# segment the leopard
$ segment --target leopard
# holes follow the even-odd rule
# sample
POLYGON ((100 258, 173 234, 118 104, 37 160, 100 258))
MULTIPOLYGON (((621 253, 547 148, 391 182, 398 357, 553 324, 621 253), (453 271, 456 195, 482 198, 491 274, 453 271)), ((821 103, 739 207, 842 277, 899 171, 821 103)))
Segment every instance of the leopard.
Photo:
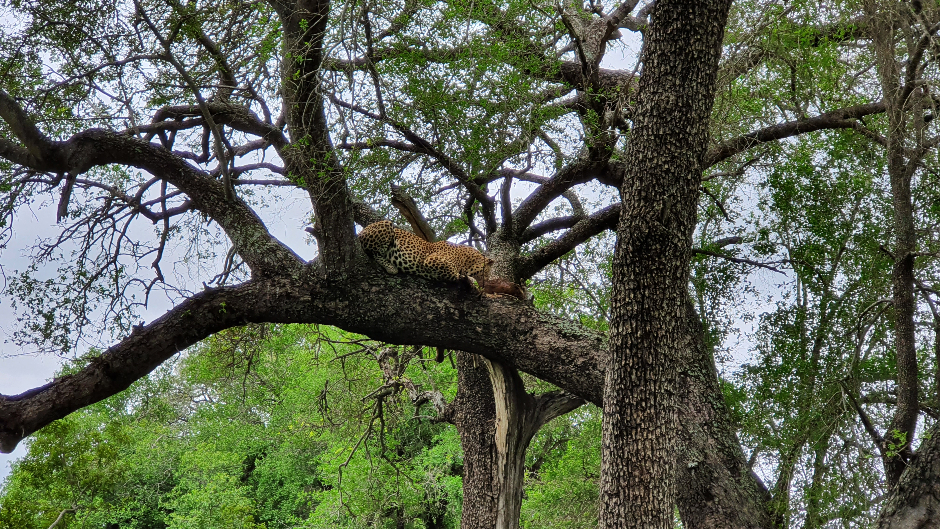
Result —
POLYGON ((436 281, 455 282, 468 278, 475 280, 477 289, 481 290, 489 276, 492 260, 473 247, 444 241, 430 242, 409 231, 395 227, 391 221, 384 220, 367 225, 358 236, 363 248, 368 255, 374 259, 390 274, 405 273, 436 281))

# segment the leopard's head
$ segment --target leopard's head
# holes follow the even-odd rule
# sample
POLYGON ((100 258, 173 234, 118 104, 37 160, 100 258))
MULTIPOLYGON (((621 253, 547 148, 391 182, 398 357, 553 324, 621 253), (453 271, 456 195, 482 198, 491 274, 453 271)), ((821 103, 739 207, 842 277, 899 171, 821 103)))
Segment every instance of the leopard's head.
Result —
POLYGON ((474 261, 467 275, 474 278, 481 290, 490 276, 491 270, 494 260, 489 257, 479 253, 479 258, 474 261))

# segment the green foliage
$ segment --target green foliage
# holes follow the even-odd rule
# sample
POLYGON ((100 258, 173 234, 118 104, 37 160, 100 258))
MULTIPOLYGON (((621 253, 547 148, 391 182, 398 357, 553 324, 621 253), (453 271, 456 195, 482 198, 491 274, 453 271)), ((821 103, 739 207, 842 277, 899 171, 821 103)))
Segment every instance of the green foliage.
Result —
MULTIPOLYGON (((460 520, 462 457, 455 429, 432 421, 397 388, 379 401, 373 393, 387 382, 375 365, 379 347, 329 329, 254 326, 221 334, 118 395, 65 418, 35 434, 0 494, 0 528, 46 528, 62 513, 62 527, 101 527, 107 522, 135 528, 456 527, 460 520)), ((851 402, 859 399, 880 432, 889 424, 897 367, 890 283, 893 208, 880 139, 890 134, 886 117, 869 116, 844 131, 817 132, 758 145, 709 169, 702 184, 690 278, 692 297, 720 364, 722 392, 755 469, 773 490, 776 508, 795 526, 868 526, 884 491, 878 455, 851 402)), ((351 190, 387 216, 390 184, 406 187, 445 238, 479 239, 480 202, 468 201, 467 182, 495 197, 507 167, 551 174, 614 134, 612 160, 626 164, 630 122, 603 129, 604 116, 585 101, 607 97, 630 110, 635 102, 628 88, 607 94, 576 90, 554 77, 570 35, 555 6, 518 0, 500 2, 404 0, 370 1, 332 2, 316 94, 345 101, 320 107, 351 190), (425 139, 439 154, 416 154, 412 134, 425 139), (398 27, 370 44, 363 21, 376 30, 398 27), (451 160, 468 181, 456 185, 451 160), (410 148, 387 148, 405 138, 410 148), (342 62, 368 56, 362 65, 342 62)), ((303 71, 285 81, 279 69, 308 59, 298 50, 281 50, 284 31, 269 4, 245 2, 58 2, 15 0, 2 5, 18 23, 0 26, 0 87, 23 105, 42 131, 60 140, 91 126, 137 134, 158 107, 193 105, 194 93, 167 59, 163 44, 142 28, 142 12, 173 37, 170 51, 208 99, 227 64, 240 73, 231 101, 276 122, 282 83, 303 80, 303 71), (215 39, 222 55, 205 53, 203 36, 215 39)), ((716 144, 768 126, 882 99, 872 52, 859 33, 859 1, 735 1, 727 31, 710 134, 716 144)), ((125 337, 156 284, 143 276, 159 247, 124 235, 140 209, 122 196, 154 201, 157 185, 135 169, 99 166, 82 175, 96 184, 76 187, 58 240, 38 241, 25 270, 2 271, 22 324, 13 341, 63 353, 83 341, 92 326, 125 337)), ((538 434, 529 452, 523 524, 528 527, 594 527, 596 523, 600 417, 593 407, 557 420, 538 434)), ((538 307, 604 332, 610 308, 614 238, 610 233, 591 239, 541 271, 529 284, 538 307)), ((940 289, 940 173, 935 145, 918 162, 913 186, 918 238, 918 295, 931 299, 940 289)), ((156 228, 157 238, 185 256, 180 264, 195 276, 216 274, 216 250, 230 244, 206 215, 184 214, 156 228)), ((0 250, 10 243, 23 206, 55 201, 63 175, 18 174, 12 163, 0 162, 0 250)), ((454 369, 411 362, 405 376, 454 398, 454 369)), ((303 155, 321 181, 330 180, 310 130, 299 130, 282 156, 303 155)), ((611 186, 579 184, 580 199, 593 211, 618 200, 611 186)), ((938 398, 932 375, 937 361, 929 344, 919 348, 923 398, 938 398)), ((932 344, 935 321, 922 302, 917 318, 919 343, 932 344)), ((562 196, 535 221, 576 214, 577 202, 562 196)), ((176 136, 176 147, 202 154, 200 131, 176 136)), ((897 453, 912 435, 895 431, 886 433, 888 454, 897 453)), ((929 62, 917 90, 929 91, 937 71, 929 62)), ((239 196, 255 206, 270 196, 239 188, 239 196)), ((517 206, 532 182, 516 182, 510 201, 517 206)), ((237 146, 251 135, 229 128, 227 139, 237 146)), ((557 232, 526 242, 524 251, 536 250, 557 232)), ((929 123, 936 112, 918 107, 919 118, 929 123)), ((0 119, 0 139, 15 136, 0 119)), ((167 283, 171 296, 190 289, 167 283)))
POLYGON ((610 306, 611 282, 611 254, 614 241, 611 235, 603 235, 589 241, 555 262, 544 270, 531 282, 530 289, 535 297, 536 307, 577 321, 582 325, 602 331, 606 331, 610 306))
POLYGON ((530 470, 527 475, 526 492, 523 505, 522 526, 526 528, 543 528, 576 529, 597 527, 599 483, 599 472, 601 460, 601 410, 593 406, 585 406, 565 417, 554 421, 541 430, 533 441, 527 456, 527 466, 530 470))
MULTIPOLYGON (((251 326, 220 333, 193 351, 166 364, 124 392, 53 423, 28 439, 28 454, 16 463, 0 494, 0 529, 46 528, 65 509, 61 528, 99 528, 108 522, 139 529, 265 528, 460 527, 463 458, 456 428, 428 420, 426 406, 416 411, 404 392, 385 397, 379 415, 376 401, 368 396, 383 384, 373 345, 332 329, 297 326, 251 326)), ((557 506, 550 498, 575 494, 579 501, 565 516, 572 528, 595 518, 599 453, 600 412, 596 409, 555 420, 536 440, 530 455, 530 499, 525 508, 527 519, 550 519, 557 506)), ((448 363, 434 365, 434 370, 413 361, 404 374, 417 383, 431 385, 453 399, 457 375, 448 363)), ((65 373, 80 368, 85 359, 65 368, 65 373)))

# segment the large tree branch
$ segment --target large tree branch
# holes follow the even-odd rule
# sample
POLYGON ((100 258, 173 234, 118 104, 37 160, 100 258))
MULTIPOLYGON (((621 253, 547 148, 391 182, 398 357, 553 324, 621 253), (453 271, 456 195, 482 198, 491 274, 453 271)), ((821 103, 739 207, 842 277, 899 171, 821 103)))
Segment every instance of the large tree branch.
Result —
POLYGON ((56 145, 39 130, 22 107, 4 90, 0 89, 0 119, 4 120, 17 139, 22 143, 23 147, 16 146, 13 142, 6 140, 0 142, 0 154, 9 153, 11 161, 25 165, 43 165, 46 161, 46 157, 56 155, 56 145))
POLYGON ((621 209, 620 202, 599 210, 599 211, 579 221, 559 238, 539 248, 527 256, 520 257, 517 265, 518 275, 521 279, 530 277, 556 259, 562 256, 593 236, 605 230, 616 228, 621 209))
POLYGON ((36 163, 25 167, 38 171, 79 175, 94 167, 115 164, 138 168, 164 180, 187 194, 192 202, 192 206, 217 222, 231 240, 236 250, 253 272, 260 275, 298 274, 302 262, 298 256, 270 235, 262 222, 251 208, 241 200, 227 200, 221 183, 160 146, 137 138, 100 129, 92 129, 76 135, 64 142, 54 142, 43 136, 27 132, 25 138, 42 149, 36 149, 38 155, 26 160, 12 156, 8 158, 15 163, 31 161, 36 163))
POLYGON ((73 412, 124 390, 132 383, 149 373, 167 359, 200 340, 223 329, 245 323, 257 299, 262 299, 270 283, 250 282, 242 286, 205 291, 190 298, 149 325, 138 327, 129 336, 94 359, 84 369, 18 395, 0 397, 0 451, 7 453, 13 450, 21 439, 49 423, 73 412))
POLYGON ((78 372, 17 396, 0 396, 0 450, 10 452, 21 439, 50 422, 118 392, 179 351, 220 330, 250 322, 298 322, 330 324, 386 342, 410 345, 425 345, 464 350, 494 359, 553 383, 591 402, 600 403, 603 380, 604 335, 541 312, 515 299, 488 299, 454 286, 444 286, 410 276, 391 276, 369 265, 349 271, 350 282, 337 283, 310 273, 300 280, 275 278, 253 280, 240 286, 207 291, 197 295, 150 324, 139 328, 78 372))
MULTIPOLYGON (((271 144, 279 151, 288 144, 287 138, 279 128, 264 121, 247 107, 230 103, 217 101, 211 101, 206 103, 209 112, 217 124, 228 126, 236 130, 259 137, 271 144)), ((179 105, 162 108, 155 113, 152 123, 154 125, 160 124, 169 119, 181 119, 202 116, 202 110, 197 105, 179 105)))
POLYGON ((716 145, 705 156, 704 167, 707 168, 760 144, 819 130, 833 129, 856 128, 859 124, 856 120, 865 116, 882 113, 886 110, 884 102, 879 102, 852 106, 828 112, 809 118, 791 121, 763 128, 716 145))
POLYGON ((549 219, 538 223, 525 230, 521 236, 520 242, 524 244, 548 233, 559 230, 571 228, 584 218, 583 216, 564 216, 549 219))
POLYGON ((528 196, 522 202, 513 213, 513 227, 516 238, 521 238, 523 233, 550 202, 557 198, 574 186, 606 173, 608 164, 604 162, 597 162, 581 159, 562 168, 555 176, 547 180, 528 196))

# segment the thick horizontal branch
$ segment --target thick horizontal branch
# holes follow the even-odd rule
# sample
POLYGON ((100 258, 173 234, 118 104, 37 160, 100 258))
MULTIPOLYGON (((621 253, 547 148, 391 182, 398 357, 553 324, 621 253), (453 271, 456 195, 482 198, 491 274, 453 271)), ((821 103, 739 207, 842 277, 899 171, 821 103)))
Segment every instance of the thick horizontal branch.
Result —
POLYGON ((205 126, 205 119, 200 116, 185 120, 177 121, 160 121, 127 129, 123 132, 127 134, 144 134, 148 140, 158 133, 167 131, 176 132, 205 126))
MULTIPOLYGON (((263 162, 250 164, 233 167, 232 171, 233 177, 237 178, 242 174, 247 172, 259 170, 265 170, 272 173, 283 175, 284 171, 283 167, 271 163, 263 162)), ((290 185, 298 187, 296 183, 291 182, 287 180, 277 181, 278 183, 271 185, 290 185)))
POLYGON ((522 202, 513 213, 513 226, 517 236, 521 238, 522 234, 539 214, 553 201, 575 185, 586 182, 593 178, 602 178, 610 168, 606 162, 595 162, 584 160, 580 160, 562 168, 557 174, 543 183, 527 197, 522 202))
POLYGON ((222 329, 252 322, 329 324, 385 342, 406 345, 424 345, 463 350, 490 358, 537 376, 595 404, 601 404, 604 373, 605 336, 569 321, 539 312, 515 298, 489 299, 461 287, 430 282, 411 276, 387 274, 363 259, 358 267, 349 271, 348 281, 336 282, 311 273, 298 280, 276 278, 253 280, 241 286, 207 291, 190 298, 153 323, 135 329, 133 333, 79 371, 19 395, 0 397, 0 450, 10 452, 20 440, 50 422, 121 391, 181 350, 222 329))
MULTIPOLYGON (((217 101, 207 103, 208 109, 214 121, 219 124, 228 126, 236 130, 262 138, 279 150, 288 144, 288 139, 279 128, 262 120, 259 116, 244 106, 217 101)), ((155 113, 151 127, 170 119, 177 120, 202 117, 201 109, 196 105, 181 105, 162 108, 155 113)))
POLYGON ((255 283, 249 283, 239 287, 206 291, 191 297, 160 318, 148 325, 136 328, 129 336, 91 361, 84 369, 18 395, 0 397, 0 451, 8 453, 27 435, 72 412, 122 391, 135 381, 149 373, 167 359, 204 338, 223 329, 245 323, 248 313, 268 286, 255 283))
POLYGON ((852 106, 825 113, 814 117, 791 121, 760 129, 739 137, 724 142, 712 148, 706 155, 703 167, 707 168, 760 144, 819 130, 834 129, 856 128, 857 124, 855 120, 865 116, 882 113, 886 110, 883 102, 852 106))

